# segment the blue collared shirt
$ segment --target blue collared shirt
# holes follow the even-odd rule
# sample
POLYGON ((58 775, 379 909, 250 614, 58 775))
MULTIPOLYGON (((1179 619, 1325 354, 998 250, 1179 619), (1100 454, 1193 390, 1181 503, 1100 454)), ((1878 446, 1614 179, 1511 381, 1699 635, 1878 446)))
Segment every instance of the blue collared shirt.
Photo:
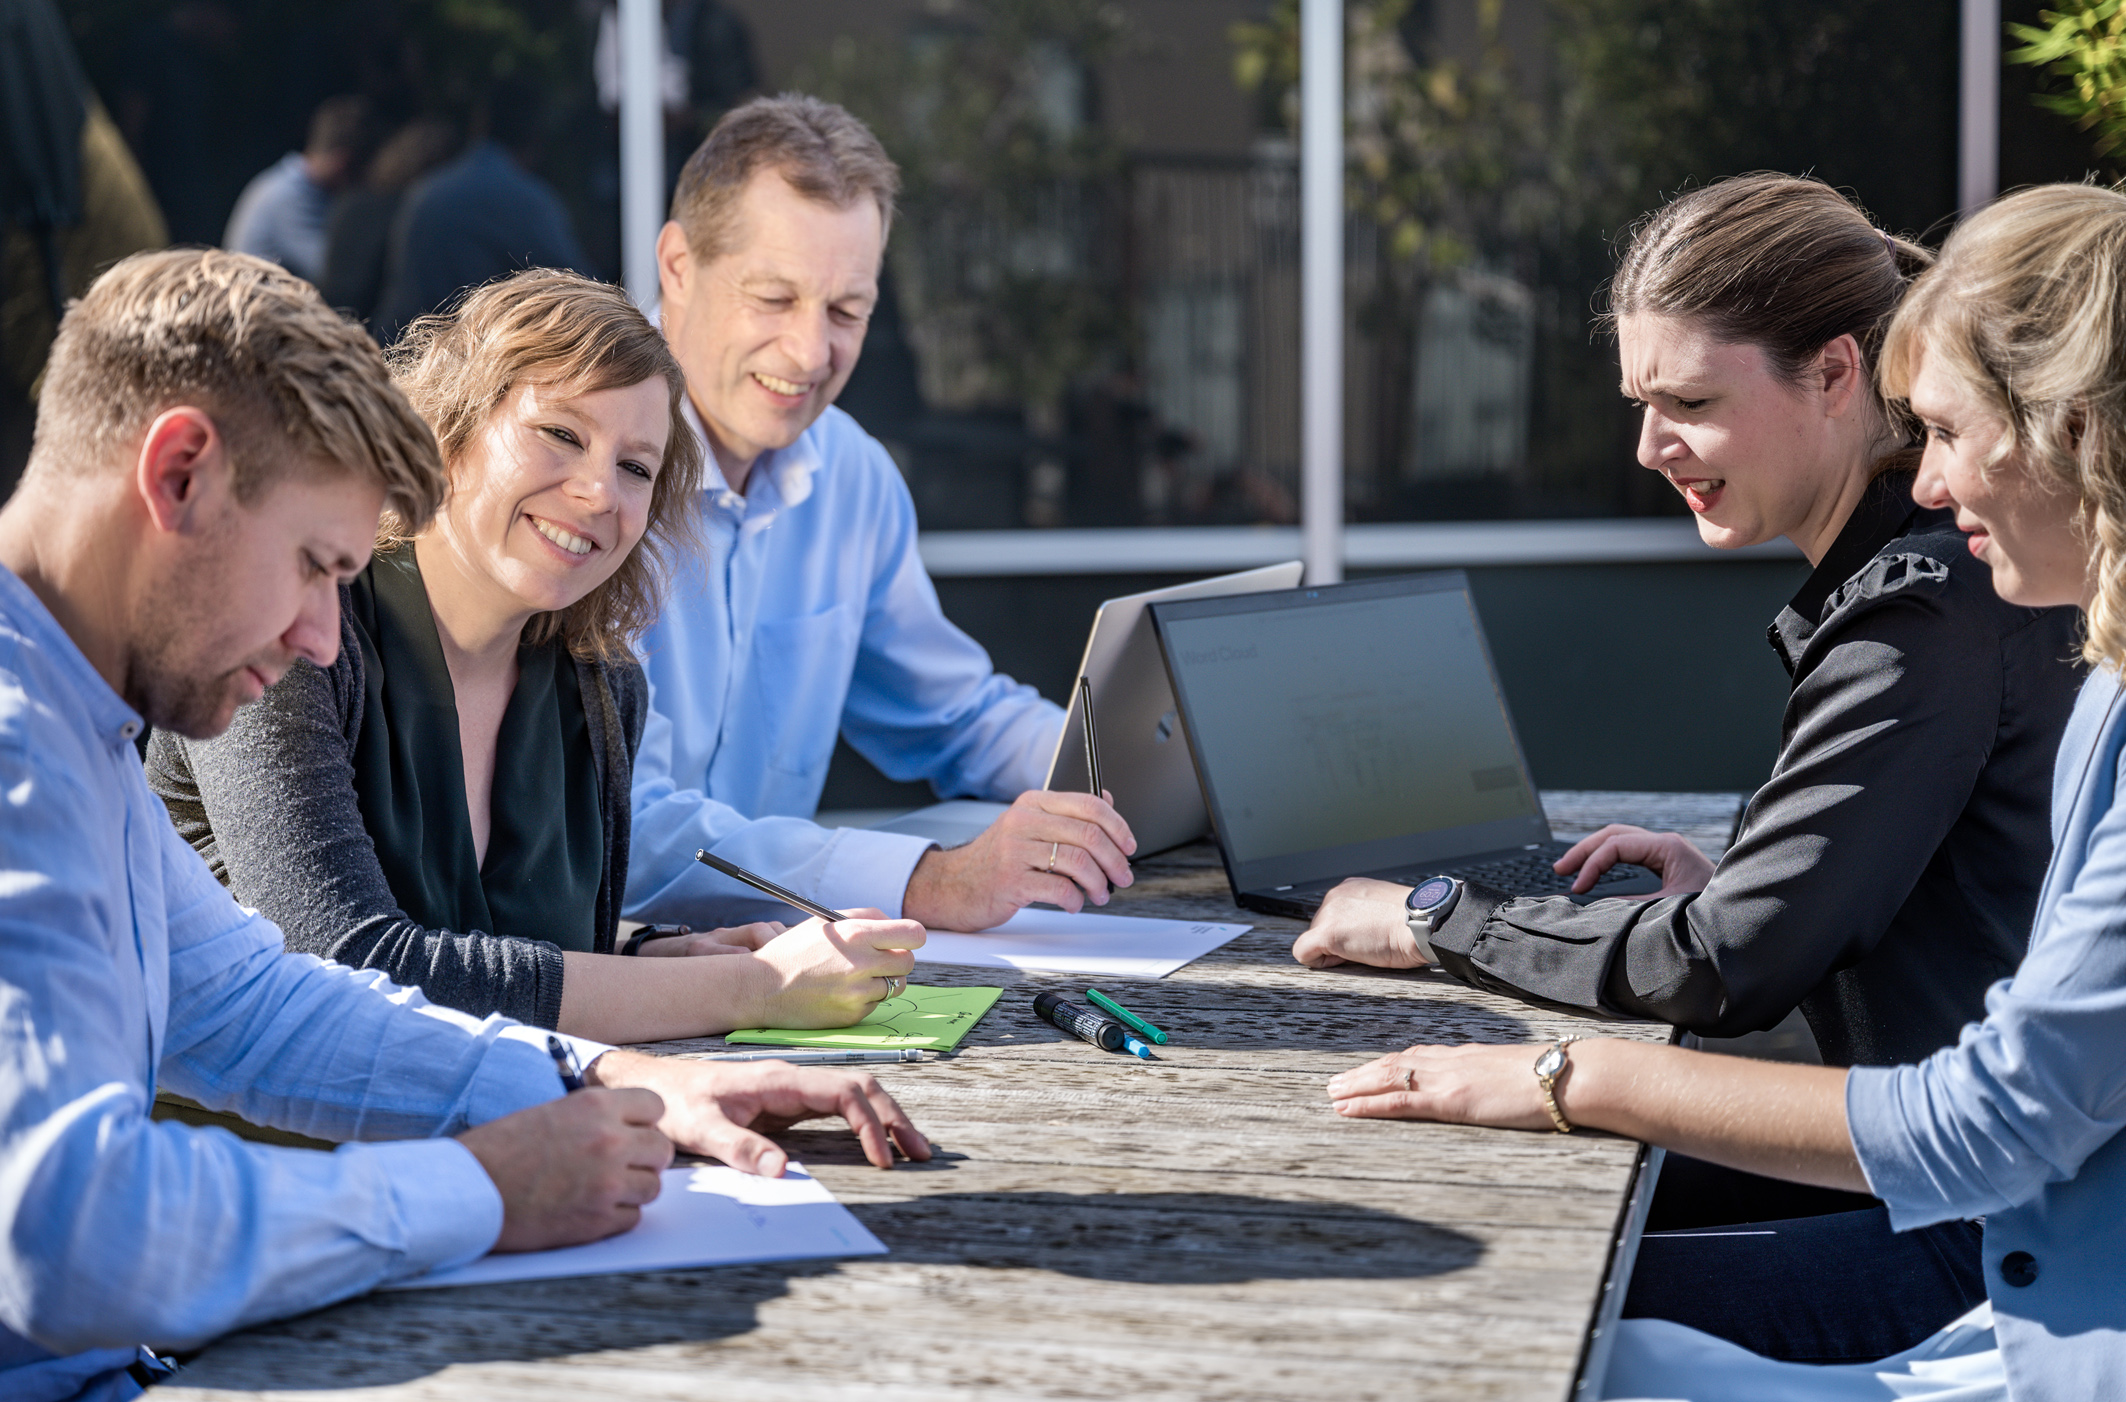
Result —
POLYGON ((313 283, 322 279, 325 263, 330 192, 311 178, 303 154, 290 152, 247 184, 232 211, 224 236, 224 246, 232 251, 251 254, 276 262, 313 283))
POLYGON ((0 568, 0 1395, 10 1399, 121 1398, 139 1391, 122 1371, 143 1344, 182 1348, 250 1323, 314 1308, 389 1280, 480 1256, 500 1233, 503 1204, 476 1159, 448 1134, 559 1095, 543 1036, 496 1017, 480 1023, 391 985, 383 976, 284 953, 278 928, 231 900, 146 786, 134 744, 142 719, 111 690, 27 586, 0 568), (347 1145, 332 1153, 270 1147, 149 1117, 158 1084, 215 1108, 317 1138, 412 1141, 347 1145))
POLYGON ((2118 1264, 2126 1248, 2126 1015, 2126 696, 2117 673, 2105 666, 2088 678, 2062 739, 2053 790, 2054 855, 2040 897, 2029 949, 2013 976, 1988 990, 1985 1021, 1966 1026, 1958 1043, 1913 1066, 1853 1068, 1846 1083, 1847 1122, 1866 1179, 1899 1230, 1953 1218, 1986 1217, 1981 1259, 2011 1393, 2016 1399, 2110 1399, 2126 1374, 2126 1295, 2118 1264))
POLYGON ((818 828, 812 822, 838 732, 883 772, 896 780, 928 779, 941 795, 1007 799, 1044 783, 1064 713, 1029 688, 995 672, 984 649, 946 619, 918 555, 914 503, 888 453, 844 412, 832 407, 792 445, 758 460, 744 495, 731 489, 710 457, 698 514, 707 559, 678 569, 661 616, 640 645, 652 689, 651 712, 635 768, 628 918, 709 923, 789 914, 691 860, 704 847, 831 907, 873 905, 897 915, 907 879, 929 842, 896 834, 818 828))

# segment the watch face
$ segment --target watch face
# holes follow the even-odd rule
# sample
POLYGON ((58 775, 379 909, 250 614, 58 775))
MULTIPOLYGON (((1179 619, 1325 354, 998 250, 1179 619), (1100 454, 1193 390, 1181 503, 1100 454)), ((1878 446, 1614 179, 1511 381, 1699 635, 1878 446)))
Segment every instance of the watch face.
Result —
POLYGON ((1548 1077, 1557 1075, 1565 1066, 1565 1053, 1562 1047, 1554 1044, 1539 1057, 1534 1066, 1534 1072, 1539 1077, 1548 1077))
POLYGON ((1413 910, 1424 910, 1439 905, 1451 895, 1454 889, 1454 881, 1445 877, 1434 877, 1419 885, 1408 898, 1408 907, 1413 910))

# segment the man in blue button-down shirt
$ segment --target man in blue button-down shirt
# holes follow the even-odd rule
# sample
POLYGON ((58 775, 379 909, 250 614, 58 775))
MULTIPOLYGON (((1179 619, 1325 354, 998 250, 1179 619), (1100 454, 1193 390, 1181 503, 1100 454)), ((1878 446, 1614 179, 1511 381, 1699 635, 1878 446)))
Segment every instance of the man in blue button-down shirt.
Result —
POLYGON ((129 258, 101 278, 64 319, 49 362, 31 463, 0 517, 0 1396, 25 1402, 132 1397, 165 1369, 144 1346, 182 1346, 485 1253, 587 1242, 631 1227, 678 1143, 772 1177, 785 1157, 754 1130, 825 1112, 849 1117, 875 1164, 929 1149, 873 1080, 817 1070, 704 1067, 579 1044, 591 1090, 564 1098, 541 1032, 436 1008, 378 975, 283 952, 279 930, 233 902, 146 787, 134 744, 145 722, 205 738, 301 657, 329 666, 339 641, 338 584, 364 567, 385 504, 414 526, 433 514, 444 488, 433 436, 388 382, 374 343, 330 311, 309 285, 256 257, 175 250, 129 258), (350 1144, 333 1153, 276 1148, 149 1118, 158 1086, 255 1121, 350 1144))
POLYGON ((830 906, 869 905, 943 929, 986 930, 1034 900, 1077 910, 1127 883, 1134 838, 1110 805, 1092 795, 1040 791, 1064 715, 1030 689, 994 672, 985 651, 945 619, 917 553, 912 499, 885 449, 832 404, 856 364, 876 292, 898 173, 870 131, 843 109, 812 98, 759 99, 729 113, 685 166, 658 249, 665 332, 688 378, 690 416, 711 454, 698 518, 709 547, 706 567, 681 571, 661 618, 642 642, 653 707, 636 768, 628 914, 635 919, 729 923, 777 908, 691 861, 703 846, 830 906), (941 793, 1017 801, 984 835, 964 847, 942 852, 921 838, 811 824, 838 731, 893 779, 928 779, 941 793))

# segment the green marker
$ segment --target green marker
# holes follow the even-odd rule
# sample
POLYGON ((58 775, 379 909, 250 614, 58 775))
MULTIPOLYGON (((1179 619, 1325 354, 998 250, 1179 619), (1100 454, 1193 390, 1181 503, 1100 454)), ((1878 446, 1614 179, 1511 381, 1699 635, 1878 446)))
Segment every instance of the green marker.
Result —
POLYGON ((1098 1007, 1122 1021, 1125 1025, 1140 1033, 1159 1046, 1169 1043, 1168 1035, 1097 990, 1088 988, 1086 992, 1087 998, 1098 1007))

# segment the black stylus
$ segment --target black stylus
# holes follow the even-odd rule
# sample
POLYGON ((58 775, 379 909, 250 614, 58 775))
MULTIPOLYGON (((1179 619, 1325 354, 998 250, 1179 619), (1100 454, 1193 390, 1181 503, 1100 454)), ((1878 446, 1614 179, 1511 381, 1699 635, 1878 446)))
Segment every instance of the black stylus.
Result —
POLYGON ((809 900, 745 869, 716 856, 705 849, 698 849, 696 860, 726 875, 753 887, 810 915, 831 922, 843 921, 851 918, 809 900))

